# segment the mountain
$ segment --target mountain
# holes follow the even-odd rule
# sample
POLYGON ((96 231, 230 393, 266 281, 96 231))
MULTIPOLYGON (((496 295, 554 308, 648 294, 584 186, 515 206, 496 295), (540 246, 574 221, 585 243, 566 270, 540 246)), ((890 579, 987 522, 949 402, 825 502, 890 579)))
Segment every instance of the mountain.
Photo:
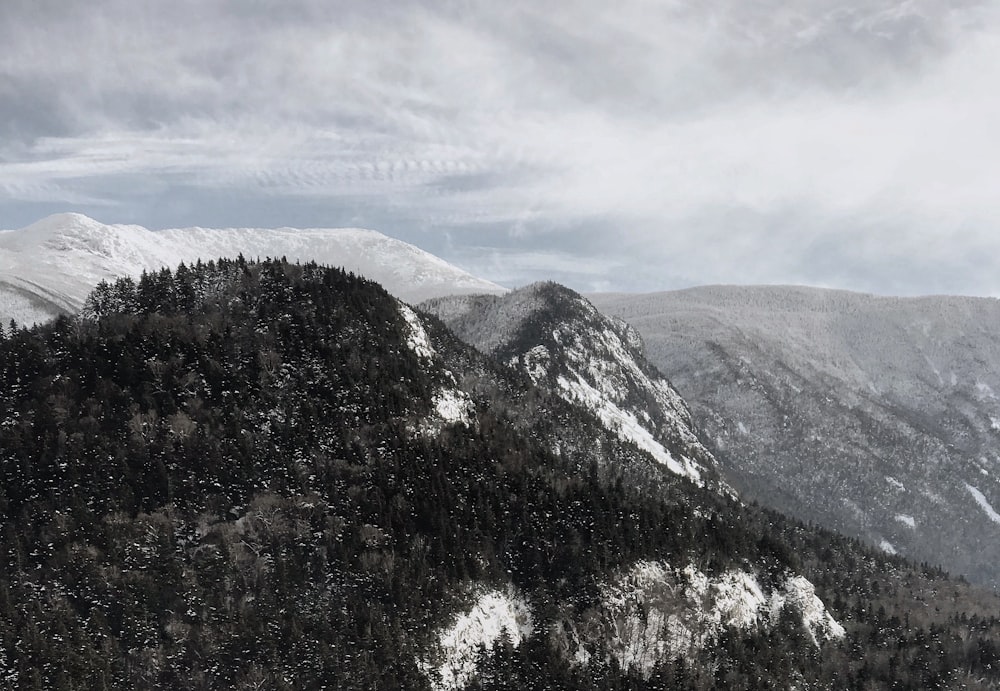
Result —
POLYGON ((654 457, 671 471, 699 483, 721 487, 715 460, 699 441, 686 405, 667 380, 646 361, 640 336, 624 322, 603 317, 586 299, 569 289, 554 283, 538 283, 501 296, 452 296, 425 301, 420 307, 442 319, 456 335, 486 354, 527 374, 533 383, 592 411, 606 428, 654 457))
MULTIPOLYGON (((740 501, 686 474, 676 474, 653 453, 607 428, 600 412, 535 384, 520 366, 488 357, 463 344, 437 319, 403 304, 374 283, 314 263, 208 261, 117 281, 87 300, 84 314, 0 336, 0 679, 7 688, 199 689, 800 688, 989 688, 1000 680, 1000 601, 995 595, 740 501)), ((567 376, 571 366, 553 360, 548 367, 567 376)))
POLYGON ((954 297, 894 298, 798 287, 714 287, 647 295, 593 295, 589 298, 604 312, 625 319, 643 335, 652 361, 668 375, 688 402, 707 443, 741 493, 804 519, 862 538, 886 551, 938 565, 982 583, 1000 586, 1000 452, 1000 301, 989 299, 954 297))
POLYGON ((381 283, 388 291, 408 302, 456 293, 503 293, 504 287, 479 279, 427 252, 374 231, 358 229, 267 229, 245 228, 214 229, 194 228, 151 231, 137 225, 106 225, 79 214, 68 213, 51 216, 20 230, 0 231, 0 323, 7 324, 12 317, 20 323, 34 323, 80 309, 84 299, 99 281, 127 275, 136 278, 143 272, 220 257, 286 257, 292 261, 316 261, 333 266, 339 266, 381 283))

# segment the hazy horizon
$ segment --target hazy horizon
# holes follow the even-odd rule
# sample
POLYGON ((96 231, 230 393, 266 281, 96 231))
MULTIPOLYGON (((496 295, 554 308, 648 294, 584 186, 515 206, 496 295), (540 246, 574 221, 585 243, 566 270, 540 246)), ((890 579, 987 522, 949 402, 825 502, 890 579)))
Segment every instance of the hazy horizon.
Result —
POLYGON ((1000 115, 1000 13, 994 2, 886 1, 848 5, 830 0, 594 3, 354 2, 303 0, 220 5, 195 2, 11 2, 0 7, 0 227, 19 228, 55 212, 77 211, 105 223, 134 223, 149 227, 367 227, 411 243, 485 278, 509 286, 551 278, 578 290, 647 292, 721 283, 811 285, 887 295, 1000 295, 1000 195, 1000 140, 993 134, 1000 115))

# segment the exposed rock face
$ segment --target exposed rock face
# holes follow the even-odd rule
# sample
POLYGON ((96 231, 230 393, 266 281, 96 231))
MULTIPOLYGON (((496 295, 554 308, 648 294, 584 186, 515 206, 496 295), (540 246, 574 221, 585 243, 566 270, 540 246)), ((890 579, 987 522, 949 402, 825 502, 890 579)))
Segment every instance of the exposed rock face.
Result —
POLYGON ((696 435, 687 406, 669 382, 645 359, 641 337, 623 321, 603 317, 587 300, 567 288, 551 283, 538 283, 501 296, 454 296, 427 301, 420 306, 440 318, 462 339, 495 358, 525 372, 534 383, 590 410, 606 428, 650 455, 673 472, 702 485, 708 483, 721 487, 715 461, 696 435))

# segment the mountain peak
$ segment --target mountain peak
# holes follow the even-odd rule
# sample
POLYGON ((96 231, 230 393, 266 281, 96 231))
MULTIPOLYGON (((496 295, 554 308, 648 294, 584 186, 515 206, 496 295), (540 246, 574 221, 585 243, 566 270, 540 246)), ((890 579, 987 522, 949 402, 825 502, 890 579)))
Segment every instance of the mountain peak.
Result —
POLYGON ((64 228, 73 226, 82 227, 88 227, 103 226, 104 224, 84 214, 76 212, 64 212, 53 214, 31 224, 21 230, 30 231, 51 228, 64 228))
POLYGON ((729 491, 719 480, 715 461, 698 439, 685 403, 666 379, 646 361, 638 334, 622 321, 602 316, 582 295, 556 283, 542 281, 511 292, 504 296, 465 296, 427 301, 421 306, 445 322, 461 339, 530 376, 534 384, 552 391, 565 400, 583 405, 622 440, 634 444, 676 474, 729 491))
POLYGON ((47 237, 57 236, 103 234, 110 232, 118 228, 131 227, 139 227, 107 224, 83 214, 75 212, 65 212, 48 216, 14 232, 19 235, 35 238, 35 242, 44 241, 47 237))
POLYGON ((215 229, 196 227, 153 231, 138 225, 108 225, 78 213, 55 214, 18 230, 0 232, 0 320, 32 323, 80 309, 86 296, 100 281, 128 275, 134 276, 183 263, 235 257, 286 257, 293 261, 310 261, 342 268, 382 284, 387 290, 408 303, 445 295, 506 292, 505 288, 475 276, 415 246, 373 230, 350 228, 233 228, 215 229))
POLYGON ((27 226, 0 235, 0 249, 7 249, 15 251, 25 251, 41 245, 59 244, 60 239, 71 237, 86 237, 102 233, 110 227, 85 215, 73 212, 67 212, 48 216, 27 226))

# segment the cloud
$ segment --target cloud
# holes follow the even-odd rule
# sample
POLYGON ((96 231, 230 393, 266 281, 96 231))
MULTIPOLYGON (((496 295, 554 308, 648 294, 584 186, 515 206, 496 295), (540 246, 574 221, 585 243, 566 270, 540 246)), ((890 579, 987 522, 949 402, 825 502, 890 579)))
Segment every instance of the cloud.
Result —
POLYGON ((994 239, 1000 143, 993 134, 1000 111, 1000 24, 991 3, 877 0, 853 5, 826 0, 555 2, 249 2, 243 3, 9 0, 0 11, 0 213, 28 224, 41 208, 72 206, 108 221, 127 220, 150 225, 243 225, 251 211, 277 225, 385 224, 381 229, 481 268, 508 282, 547 277, 546 268, 579 284, 653 289, 705 282, 801 282, 897 292, 924 292, 940 285, 978 294, 992 291, 994 239))

